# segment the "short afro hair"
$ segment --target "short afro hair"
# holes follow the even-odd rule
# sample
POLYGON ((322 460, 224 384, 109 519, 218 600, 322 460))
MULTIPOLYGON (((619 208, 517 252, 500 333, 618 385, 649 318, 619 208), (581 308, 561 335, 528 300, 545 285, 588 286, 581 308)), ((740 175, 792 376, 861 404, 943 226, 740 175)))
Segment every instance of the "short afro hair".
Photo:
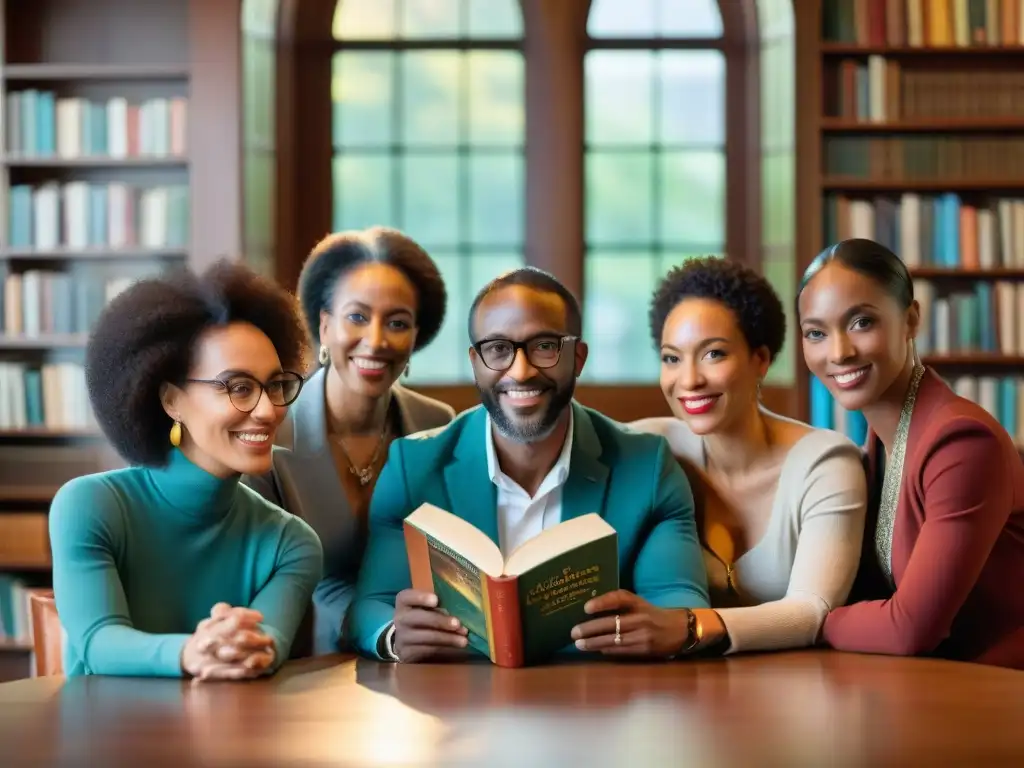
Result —
POLYGON ((298 294, 307 327, 314 344, 320 345, 320 313, 331 308, 340 278, 353 269, 364 264, 378 263, 391 266, 403 274, 413 286, 418 298, 416 321, 418 329, 414 351, 421 350, 433 341, 441 328, 446 314, 447 294, 444 281, 435 262, 419 244, 400 231, 384 227, 374 227, 365 230, 336 233, 327 236, 316 245, 305 262, 298 283, 298 294))
POLYGON ((559 297, 565 305, 567 326, 570 334, 578 336, 582 335, 582 316, 579 303, 574 294, 553 275, 536 267, 526 266, 503 273, 486 284, 475 297, 470 308, 468 323, 470 339, 474 339, 474 319, 479 304, 489 295, 501 289, 512 286, 522 286, 544 293, 550 293, 559 297))
POLYGON ((237 322, 251 323, 271 340, 285 369, 301 372, 309 350, 295 298, 272 282, 256 274, 241 263, 220 260, 200 276, 184 269, 159 277, 139 280, 117 295, 102 311, 90 335, 85 356, 86 385, 96 422, 119 455, 132 465, 165 466, 171 448, 168 436, 172 423, 161 402, 160 393, 163 383, 182 384, 192 366, 195 343, 203 331, 237 322))
POLYGON ((663 329, 669 314, 684 299, 693 298, 717 301, 731 310, 750 350, 766 347, 773 362, 783 348, 786 330, 786 317, 780 298, 766 279, 753 270, 735 261, 710 256, 690 260, 670 271, 661 281, 654 293, 649 313, 650 329, 655 347, 660 347, 663 329))

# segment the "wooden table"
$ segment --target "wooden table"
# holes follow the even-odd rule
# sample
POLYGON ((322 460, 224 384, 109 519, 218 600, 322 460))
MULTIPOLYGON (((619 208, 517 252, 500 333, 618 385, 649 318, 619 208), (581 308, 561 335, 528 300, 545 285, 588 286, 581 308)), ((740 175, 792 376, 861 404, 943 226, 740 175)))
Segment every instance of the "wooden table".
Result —
POLYGON ((341 765, 616 766, 849 766, 1024 765, 1024 672, 938 661, 805 651, 668 664, 574 663, 509 671, 480 663, 441 665, 392 665, 338 656, 289 663, 276 677, 248 683, 195 684, 174 680, 107 678, 39 678, 0 685, 0 762, 4 765, 203 765, 220 766, 341 765))

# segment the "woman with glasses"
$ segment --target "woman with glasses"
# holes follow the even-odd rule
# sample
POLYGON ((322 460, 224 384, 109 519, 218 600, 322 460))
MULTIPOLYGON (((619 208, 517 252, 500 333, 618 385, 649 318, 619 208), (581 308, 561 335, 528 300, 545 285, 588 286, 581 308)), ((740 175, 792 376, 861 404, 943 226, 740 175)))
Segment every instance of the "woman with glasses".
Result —
POLYGON ((413 353, 427 346, 436 337, 444 318, 447 294, 436 264, 419 245, 399 231, 378 227, 367 230, 330 234, 313 249, 300 275, 298 292, 309 333, 318 345, 320 369, 312 375, 281 430, 271 472, 244 480, 265 497, 307 521, 316 530, 324 545, 325 572, 313 598, 312 654, 334 653, 343 647, 343 623, 353 594, 363 554, 369 504, 393 439, 445 425, 455 416, 452 407, 404 388, 398 378, 408 370, 413 353))
POLYGON ((840 433, 814 428, 770 411, 760 401, 761 382, 784 344, 786 320, 780 300, 766 279, 739 263, 716 258, 691 260, 667 274, 653 296, 650 314, 652 336, 661 353, 661 387, 675 418, 649 418, 632 426, 664 435, 692 479, 713 610, 697 610, 704 650, 725 653, 770 650, 814 645, 828 612, 844 604, 857 574, 866 505, 866 480, 859 448, 840 433))
POLYGON ((188 272, 137 282, 113 300, 99 318, 88 343, 85 368, 88 393, 98 425, 129 467, 77 478, 62 486, 53 500, 49 516, 55 599, 66 638, 64 673, 236 680, 272 673, 288 656, 304 611, 322 571, 322 548, 310 526, 270 503, 239 482, 242 474, 267 472, 276 431, 302 387, 303 328, 288 294, 239 265, 222 261, 200 278, 188 272))

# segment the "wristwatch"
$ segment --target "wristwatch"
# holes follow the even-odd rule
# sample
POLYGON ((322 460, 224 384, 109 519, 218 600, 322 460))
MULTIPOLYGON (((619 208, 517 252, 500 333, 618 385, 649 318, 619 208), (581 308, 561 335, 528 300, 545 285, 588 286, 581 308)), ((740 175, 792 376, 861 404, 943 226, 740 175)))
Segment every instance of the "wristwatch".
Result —
POLYGON ((384 638, 384 648, 387 659, 394 662, 400 662, 400 659, 395 650, 395 635, 396 631, 395 624, 391 623, 387 629, 384 638))
POLYGON ((695 649, 700 645, 703 639, 703 626, 693 611, 688 608, 683 608, 687 618, 687 640, 673 658, 686 654, 695 649))

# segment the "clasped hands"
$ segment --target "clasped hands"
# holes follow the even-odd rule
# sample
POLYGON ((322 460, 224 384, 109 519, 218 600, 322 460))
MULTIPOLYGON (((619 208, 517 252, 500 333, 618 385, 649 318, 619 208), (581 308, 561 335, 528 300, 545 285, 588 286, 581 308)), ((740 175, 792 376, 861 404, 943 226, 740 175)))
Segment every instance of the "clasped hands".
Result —
POLYGON ((196 681, 251 679, 266 673, 275 660, 276 648, 273 639, 258 628, 263 617, 260 612, 249 608, 233 607, 225 603, 218 603, 212 608, 210 617, 199 622, 196 630, 186 643, 181 653, 181 668, 196 681))
MULTIPOLYGON (((589 614, 607 614, 577 625, 570 634, 579 650, 600 652, 610 656, 628 656, 648 658, 668 658, 677 654, 689 638, 685 612, 662 609, 625 590, 618 590, 590 599, 583 608, 589 614), (619 643, 615 643, 616 629, 615 614, 619 616, 619 643)), ((395 630, 395 651, 401 662, 420 662, 463 657, 467 644, 467 630, 457 619, 437 610, 437 597, 432 593, 408 588, 397 594, 394 620, 395 630)))

